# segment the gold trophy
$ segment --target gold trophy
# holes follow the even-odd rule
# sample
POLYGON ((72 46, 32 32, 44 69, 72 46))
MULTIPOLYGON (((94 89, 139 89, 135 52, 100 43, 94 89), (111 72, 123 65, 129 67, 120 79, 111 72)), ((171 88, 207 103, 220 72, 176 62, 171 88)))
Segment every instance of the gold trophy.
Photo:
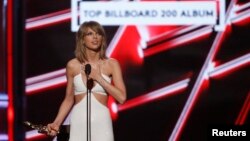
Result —
MULTIPOLYGON (((38 133, 40 133, 48 135, 48 131, 47 126, 45 126, 41 124, 34 124, 28 121, 25 121, 24 124, 25 125, 29 127, 38 131, 38 133)), ((57 131, 57 135, 59 132, 60 131, 57 131)))

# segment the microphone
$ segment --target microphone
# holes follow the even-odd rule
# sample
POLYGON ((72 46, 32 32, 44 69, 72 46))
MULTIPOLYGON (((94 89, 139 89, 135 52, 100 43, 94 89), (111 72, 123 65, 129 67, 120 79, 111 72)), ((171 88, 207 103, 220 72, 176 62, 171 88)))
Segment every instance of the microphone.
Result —
POLYGON ((86 64, 85 67, 85 73, 87 77, 87 89, 91 90, 93 86, 93 79, 88 79, 88 76, 91 72, 91 65, 90 64, 86 64))
POLYGON ((90 64, 86 64, 85 67, 85 74, 88 76, 91 72, 91 65, 90 64))

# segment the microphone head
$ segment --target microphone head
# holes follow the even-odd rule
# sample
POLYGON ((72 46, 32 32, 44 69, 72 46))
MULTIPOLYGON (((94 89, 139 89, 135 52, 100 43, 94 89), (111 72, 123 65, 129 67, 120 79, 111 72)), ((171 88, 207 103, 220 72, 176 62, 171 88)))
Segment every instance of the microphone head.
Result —
POLYGON ((90 74, 91 70, 91 65, 90 64, 86 64, 85 67, 85 74, 88 75, 90 74))

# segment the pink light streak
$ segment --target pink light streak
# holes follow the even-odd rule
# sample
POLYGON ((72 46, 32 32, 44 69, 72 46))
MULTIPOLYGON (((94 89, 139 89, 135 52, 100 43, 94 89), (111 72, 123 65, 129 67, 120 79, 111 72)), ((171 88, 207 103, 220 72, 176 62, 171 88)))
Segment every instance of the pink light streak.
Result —
POLYGON ((13 58, 13 19, 13 5, 14 5, 12 0, 7 0, 7 22, 7 27, 6 31, 7 31, 6 35, 7 39, 6 43, 7 51, 7 62, 8 60, 6 67, 7 65, 7 86, 8 102, 7 113, 8 131, 8 140, 10 141, 14 141, 14 121, 15 117, 14 106, 14 93, 13 88, 14 90, 13 81, 13 63, 14 65, 13 58))
POLYGON ((127 101, 125 104, 121 105, 119 105, 118 110, 121 111, 128 110, 128 109, 136 107, 141 105, 155 100, 166 96, 169 96, 175 92, 185 89, 187 87, 190 80, 188 77, 187 79, 185 79, 170 85, 154 91, 147 94, 143 94, 143 95, 127 101))
POLYGON ((40 138, 39 139, 47 137, 46 135, 38 133, 37 130, 30 130, 32 131, 27 131, 25 137, 26 135, 26 140, 31 140, 36 139, 40 138))
POLYGON ((69 9, 65 9, 67 10, 63 10, 58 12, 52 13, 45 15, 33 18, 28 19, 26 20, 26 24, 25 29, 28 30, 39 28, 47 26, 54 24, 59 23, 66 21, 70 21, 71 17, 71 14, 69 9))
POLYGON ((250 53, 249 53, 245 55, 240 57, 228 62, 221 65, 215 68, 207 74, 211 77, 215 77, 223 74, 228 72, 229 71, 233 70, 247 64, 249 65, 250 59, 250 53))
POLYGON ((238 117, 235 123, 237 125, 243 125, 245 122, 250 110, 250 91, 247 95, 247 97, 240 112, 238 117))
POLYGON ((158 53, 164 51, 171 49, 172 49, 172 48, 185 43, 191 41, 200 37, 206 36, 207 35, 211 33, 212 31, 212 26, 207 26, 209 27, 204 27, 200 29, 199 29, 196 31, 194 31, 185 35, 179 36, 181 37, 176 37, 176 38, 169 41, 161 44, 154 47, 150 48, 144 50, 144 56, 147 57, 158 53))
POLYGON ((223 39, 224 34, 220 32, 219 32, 216 37, 212 46, 209 52, 202 68, 196 81, 184 107, 178 120, 171 134, 169 139, 170 141, 174 141, 178 140, 190 114, 197 100, 199 95, 199 91, 204 81, 205 81, 207 70, 209 67, 209 65, 214 56, 216 51, 219 47, 220 42, 221 44, 221 39, 223 39))
POLYGON ((26 85, 30 85, 36 83, 37 83, 48 80, 49 79, 51 79, 65 75, 66 71, 66 69, 62 69, 48 73, 33 77, 29 78, 26 79, 26 85))

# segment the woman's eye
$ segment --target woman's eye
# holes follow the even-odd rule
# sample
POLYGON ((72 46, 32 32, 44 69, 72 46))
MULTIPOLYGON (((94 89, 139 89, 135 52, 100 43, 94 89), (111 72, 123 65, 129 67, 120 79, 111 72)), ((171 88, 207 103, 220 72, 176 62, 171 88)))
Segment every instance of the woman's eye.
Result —
POLYGON ((93 34, 94 33, 90 32, 85 35, 89 36, 92 36, 93 34))
POLYGON ((101 36, 101 34, 99 33, 89 32, 84 35, 88 36, 101 36))

